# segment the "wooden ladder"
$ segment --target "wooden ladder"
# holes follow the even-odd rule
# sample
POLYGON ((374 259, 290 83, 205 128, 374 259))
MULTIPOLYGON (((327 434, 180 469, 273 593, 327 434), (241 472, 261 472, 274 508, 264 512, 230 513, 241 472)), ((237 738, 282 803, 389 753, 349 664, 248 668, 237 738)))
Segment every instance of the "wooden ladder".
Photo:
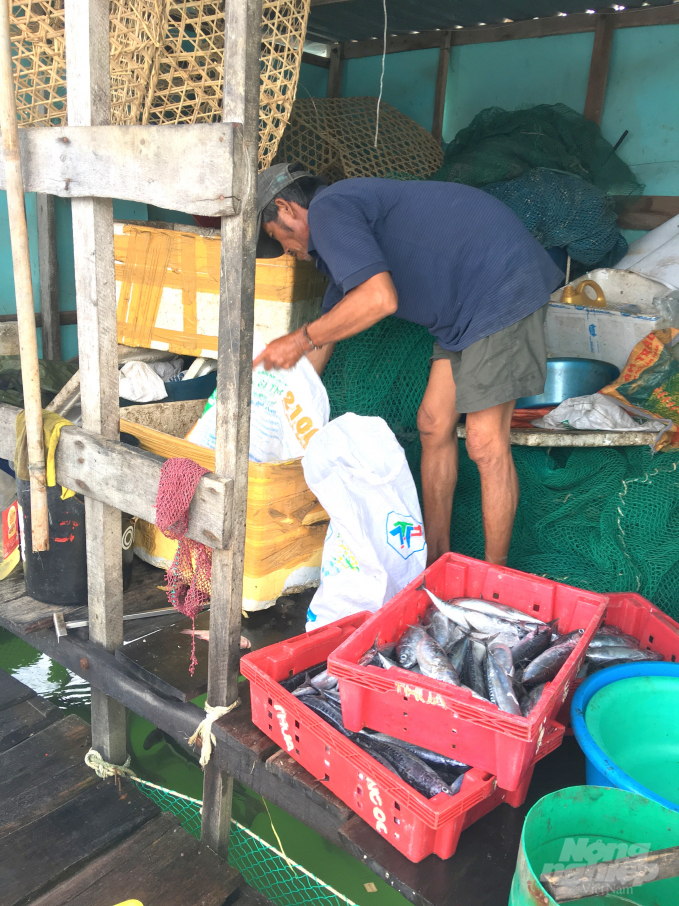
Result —
MULTIPOLYGON (((261 0, 225 0, 223 122, 176 126, 111 126, 110 121, 109 0, 65 0, 65 31, 68 80, 68 126, 20 131, 24 190, 71 198, 83 428, 64 429, 57 459, 57 480, 85 495, 90 639, 111 652, 123 643, 123 603, 120 552, 121 510, 155 522, 154 508, 162 460, 119 442, 117 334, 112 197, 222 218, 215 474, 202 477, 191 508, 189 535, 213 548, 208 703, 224 707, 237 700, 246 506, 254 304, 256 196, 261 25, 261 0)), ((225 855, 230 825, 232 781, 212 760, 205 772, 201 839, 212 849, 225 855)), ((126 718, 124 706, 92 686, 92 743, 106 761, 121 765, 126 759, 126 718)), ((0 455, 7 455, 14 445, 14 407, 0 406, 0 455)), ((4 163, 0 163, 0 188, 4 188, 4 163)))

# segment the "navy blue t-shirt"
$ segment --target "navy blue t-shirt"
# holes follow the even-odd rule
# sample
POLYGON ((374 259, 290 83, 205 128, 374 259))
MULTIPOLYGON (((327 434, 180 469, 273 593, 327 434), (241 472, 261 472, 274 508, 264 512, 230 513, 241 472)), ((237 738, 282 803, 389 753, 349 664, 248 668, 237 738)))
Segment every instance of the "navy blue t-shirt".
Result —
POLYGON ((397 317, 426 326, 444 349, 459 351, 540 309, 563 278, 563 273, 508 206, 480 190, 455 183, 359 178, 344 180, 318 191, 309 206, 309 251, 319 267, 332 281, 324 297, 323 312, 329 311, 349 291, 378 273, 389 271, 398 294, 397 317))

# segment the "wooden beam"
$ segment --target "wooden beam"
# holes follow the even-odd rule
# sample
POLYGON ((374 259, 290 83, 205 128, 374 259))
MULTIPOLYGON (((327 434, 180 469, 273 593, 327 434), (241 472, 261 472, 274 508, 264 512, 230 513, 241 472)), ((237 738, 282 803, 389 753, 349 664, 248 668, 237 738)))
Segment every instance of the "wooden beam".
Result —
POLYGON ((304 51, 302 57, 302 62, 314 66, 328 69, 330 65, 330 61, 328 57, 324 57, 304 51))
POLYGON ((340 98, 342 91, 343 53, 344 44, 336 44, 331 47, 329 62, 329 70, 326 96, 329 98, 340 98))
MULTIPOLYGON (((19 130, 24 190, 70 198, 95 197, 131 200, 200 215, 217 216, 233 214, 240 202, 234 197, 232 176, 234 159, 240 152, 240 125, 232 123, 183 125, 179 128, 172 126, 73 126, 69 116, 69 126, 19 130), (196 160, 204 161, 204 166, 196 167, 196 160)), ((0 188, 5 189, 4 162, 0 167, 0 188)))
MULTIPOLYGON (((243 204, 235 216, 222 218, 216 421, 215 471, 217 475, 234 481, 232 536, 230 548, 213 552, 211 587, 211 619, 207 702, 213 707, 227 707, 238 700, 243 571, 246 521, 253 335, 257 211, 256 206, 261 25, 261 0, 225 0, 223 121, 242 123, 242 152, 233 177, 243 204)), ((216 852, 226 856, 229 837, 233 780, 212 760, 205 768, 201 839, 216 852)))
POLYGON ((627 196, 616 196, 616 201, 619 206, 618 210, 622 209, 618 217, 618 224, 622 229, 639 230, 652 230, 679 214, 679 196, 649 196, 640 196, 631 205, 627 196))
MULTIPOLYGON (((456 46, 588 32, 595 31, 597 16, 583 13, 521 21, 505 24, 494 24, 452 30, 452 45, 456 46)), ((647 7, 611 12, 614 28, 639 27, 679 23, 679 4, 674 3, 666 6, 647 7)), ((429 31, 413 35, 401 35, 387 38, 387 53, 392 53, 441 47, 443 31, 429 31)), ((365 41, 345 42, 344 59, 353 59, 382 54, 382 40, 371 39, 365 41)))
MULTIPOLYGON (((118 365, 112 198, 118 188, 110 185, 109 197, 73 197, 72 214, 82 416, 83 428, 109 441, 118 441, 118 365)), ((68 79, 68 127, 110 126, 109 0, 65 0, 65 36, 68 79)), ((90 639, 110 652, 123 643, 123 619, 121 541, 121 511, 88 495, 85 504, 89 623, 90 639)), ((108 763, 123 764, 126 758, 126 711, 117 701, 92 688, 92 745, 108 763)), ((101 132, 97 153, 103 155, 98 161, 92 145, 91 170, 110 174, 111 149, 118 148, 117 133, 107 132, 108 140, 101 132)), ((85 148, 74 136, 62 144, 64 157, 82 165, 88 156, 70 156, 71 146, 85 148)), ((92 194, 93 187, 82 171, 72 171, 73 179, 92 194)), ((60 171, 55 143, 46 158, 50 168, 60 171)), ((50 141, 58 143, 60 138, 51 130, 43 130, 50 141)))
POLYGON ((615 28, 613 15, 610 11, 596 15, 596 24, 583 117, 599 125, 601 124, 615 28))
MULTIPOLYGON (((61 311, 58 314, 59 325, 70 325, 77 324, 77 311, 61 311)), ((16 322, 17 318, 17 314, 8 314, 6 315, 0 315, 0 323, 12 322, 16 322)), ((41 313, 35 313, 35 319, 36 327, 43 327, 43 317, 41 313)))
POLYGON ((40 193, 37 196, 37 222, 42 334, 42 357, 47 360, 60 361, 62 357, 59 308, 58 263, 56 241, 55 208, 54 196, 40 193))
MULTIPOLYGON (((105 439, 77 427, 63 428, 56 454, 56 479, 58 483, 74 490, 99 503, 137 516, 153 523, 155 519, 155 505, 163 458, 118 442, 105 439)), ((230 544, 230 518, 233 484, 231 480, 206 474, 200 481, 190 508, 188 536, 213 548, 226 547, 230 544)), ((19 409, 0 403, 0 458, 14 459, 15 422, 19 409)))
POLYGON ((449 67, 451 40, 451 31, 446 31, 440 47, 435 89, 433 122, 432 129, 432 134, 435 140, 440 143, 442 139, 442 133, 445 103, 446 90, 449 67))

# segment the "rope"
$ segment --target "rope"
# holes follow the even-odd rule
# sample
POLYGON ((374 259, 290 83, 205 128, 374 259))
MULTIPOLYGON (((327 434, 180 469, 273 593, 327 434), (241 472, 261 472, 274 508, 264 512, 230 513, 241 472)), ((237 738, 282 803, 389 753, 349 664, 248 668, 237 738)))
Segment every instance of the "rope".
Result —
POLYGON ((216 743, 216 739, 212 732, 212 724, 217 720, 229 713, 241 704, 240 699, 238 699, 233 703, 226 707, 217 706, 213 707, 206 702, 205 707, 206 716, 199 724, 196 730, 189 740, 189 745, 195 746, 200 739, 201 748, 201 753, 199 761, 201 767, 205 768, 211 757, 212 745, 216 743))
POLYGON ((384 27, 383 40, 383 47, 380 82, 380 88, 377 102, 374 147, 377 148, 379 128, 380 106, 382 98, 385 69, 387 30, 387 13, 386 0, 383 0, 384 27))
POLYGON ((95 771, 95 772, 100 779, 105 779, 109 777, 113 777, 119 786, 121 777, 127 777, 131 779, 137 779, 136 775, 130 766, 132 757, 128 756, 123 766, 115 765, 105 761, 98 751, 91 747, 84 759, 87 766, 95 771))

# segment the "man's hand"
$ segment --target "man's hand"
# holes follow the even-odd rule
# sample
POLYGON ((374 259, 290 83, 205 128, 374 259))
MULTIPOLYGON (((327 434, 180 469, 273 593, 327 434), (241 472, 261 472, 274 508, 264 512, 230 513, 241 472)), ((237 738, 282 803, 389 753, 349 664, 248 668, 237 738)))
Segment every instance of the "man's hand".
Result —
POLYGON ((309 349, 309 345, 303 333, 303 329, 301 328, 296 331, 272 341, 253 361, 253 369, 262 363, 267 371, 275 368, 282 369, 288 369, 293 367, 309 349))

